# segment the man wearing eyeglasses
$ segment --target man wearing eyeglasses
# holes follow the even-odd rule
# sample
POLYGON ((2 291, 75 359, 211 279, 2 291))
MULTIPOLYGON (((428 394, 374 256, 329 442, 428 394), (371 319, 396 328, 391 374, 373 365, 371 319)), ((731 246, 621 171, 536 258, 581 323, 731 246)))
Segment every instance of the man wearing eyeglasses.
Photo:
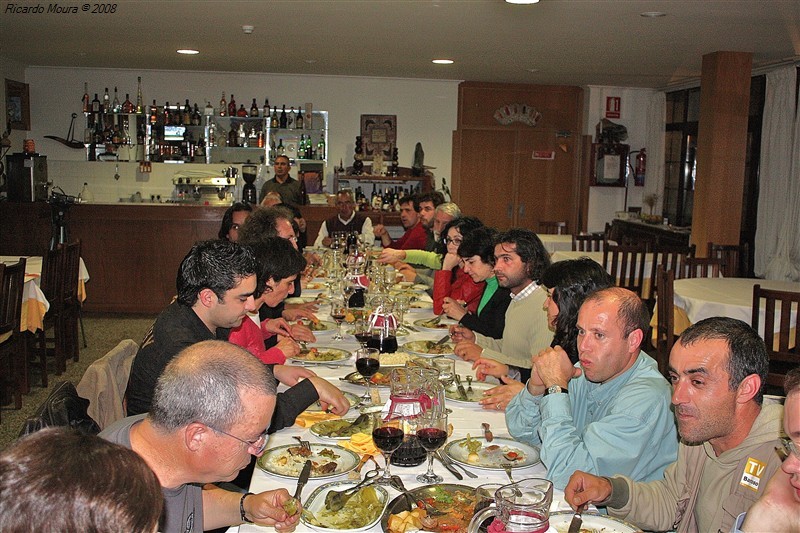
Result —
POLYGON ((785 394, 783 427, 786 435, 781 444, 776 450, 783 460, 781 467, 770 480, 763 495, 747 512, 741 514, 736 524, 741 528, 734 531, 751 532, 771 531, 776 533, 800 531, 800 368, 795 368, 787 373, 784 385, 785 394))
POLYGON ((165 504, 162 531, 166 533, 193 533, 251 522, 274 527, 280 531, 294 528, 300 515, 288 516, 282 505, 292 497, 283 489, 254 494, 243 494, 226 490, 210 483, 233 480, 241 469, 249 465, 252 456, 261 457, 267 444, 267 433, 276 403, 275 381, 268 368, 244 350, 227 342, 211 340, 194 344, 177 355, 166 367, 157 382, 150 413, 125 418, 106 428, 99 436, 136 451, 156 474, 162 487, 165 504))
POLYGON ((774 404, 762 406, 763 386, 769 365, 765 344, 756 331, 743 322, 732 318, 716 317, 698 322, 683 332, 670 353, 670 380, 673 385, 672 399, 681 440, 677 461, 666 468, 662 481, 635 482, 624 476, 598 477, 576 470, 565 487, 565 498, 574 508, 587 502, 607 507, 609 515, 624 519, 645 530, 688 532, 730 531, 739 515, 746 510, 764 493, 767 482, 780 467, 781 461, 774 449, 779 446, 783 406, 774 404))

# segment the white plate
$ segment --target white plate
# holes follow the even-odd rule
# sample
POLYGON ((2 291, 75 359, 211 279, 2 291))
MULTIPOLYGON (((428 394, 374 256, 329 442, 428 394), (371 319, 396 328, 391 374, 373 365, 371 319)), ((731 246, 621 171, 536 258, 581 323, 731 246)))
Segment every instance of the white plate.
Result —
POLYGON ((483 392, 499 385, 477 381, 473 381, 472 386, 472 392, 468 391, 468 386, 466 382, 462 380, 464 388, 467 393, 469 400, 463 400, 458 392, 456 384, 454 384, 448 387, 445 391, 446 400, 458 403, 476 405, 478 401, 484 397, 483 392))
POLYGON ((336 359, 324 360, 318 360, 308 359, 299 354, 293 357, 287 358, 288 361, 295 362, 299 362, 305 364, 328 364, 340 362, 346 360, 352 356, 352 353, 346 350, 324 346, 320 346, 318 347, 312 347, 317 349, 318 352, 322 353, 329 352, 336 355, 336 359))
MULTIPOLYGON (((350 392, 342 391, 342 392, 345 397, 349 402, 351 408, 360 403, 360 398, 356 395, 350 392)), ((322 409, 320 403, 317 401, 307 408, 306 411, 311 412, 320 412, 322 409)))
POLYGON ((324 290, 328 287, 324 281, 314 281, 312 280, 303 288, 303 292, 309 292, 315 291, 319 292, 324 290))
POLYGON ((417 300, 417 301, 412 302, 410 305, 410 310, 418 309, 425 310, 429 310, 433 308, 433 303, 431 302, 417 300))
MULTIPOLYGON (((332 490, 340 491, 356 485, 357 482, 347 481, 339 481, 323 485, 314 490, 303 507, 313 514, 319 513, 324 508, 326 494, 332 490)), ((381 519, 384 513, 389 500, 387 491, 383 488, 377 485, 372 485, 376 490, 379 498, 382 502, 382 509, 375 520, 359 528, 351 529, 339 529, 329 528, 313 525, 309 523, 301 516, 301 522, 308 527, 320 532, 331 533, 354 532, 366 531, 376 525, 381 519)))
POLYGON ((281 446, 267 450, 257 461, 257 465, 264 471, 282 478, 294 479, 298 478, 306 460, 310 459, 316 463, 326 464, 330 462, 329 458, 319 455, 325 449, 331 450, 339 457, 333 460, 338 464, 336 468, 332 473, 319 475, 312 470, 310 479, 323 479, 335 477, 349 472, 355 468, 359 461, 359 456, 355 453, 334 444, 325 444, 311 443, 312 455, 308 457, 292 455, 288 452, 289 448, 299 448, 299 444, 294 444, 281 446), (286 456, 290 461, 284 465, 275 462, 286 456))
MULTIPOLYGON (((614 517, 583 512, 582 517, 581 531, 586 530, 596 531, 600 533, 637 533, 642 530, 629 523, 614 517)), ((567 533, 571 520, 574 515, 574 511, 559 511, 550 514, 549 526, 559 533, 567 533)))
POLYGON ((431 341, 419 340, 417 341, 410 341, 401 346, 401 350, 426 358, 433 358, 454 355, 453 348, 454 350, 454 345, 448 342, 441 346, 444 350, 440 353, 429 353, 423 350, 427 342, 433 342, 431 341))
MULTIPOLYGON (((313 329, 311 330, 314 335, 323 335, 328 334, 335 333, 337 329, 337 325, 333 322, 322 320, 321 319, 317 325, 317 327, 325 326, 325 329, 313 329)), ((304 325, 308 326, 308 321, 303 321, 304 325)))
POLYGON ((513 468, 522 468, 540 463, 539 449, 511 439, 495 437, 490 444, 484 437, 477 437, 473 439, 481 442, 482 446, 478 453, 479 457, 479 462, 468 462, 469 453, 466 447, 459 446, 467 439, 458 439, 447 443, 444 452, 455 461, 466 466, 490 470, 503 470, 501 464, 510 463, 513 468), (510 451, 523 452, 525 459, 511 462, 503 458, 504 449, 510 451), (485 447, 494 445, 500 446, 499 450, 487 452, 485 447))
POLYGON ((413 323, 414 326, 424 331, 441 332, 444 336, 448 331, 450 326, 457 323, 453 321, 448 319, 442 319, 436 327, 433 327, 422 325, 433 320, 432 316, 431 318, 427 318, 415 320, 413 323))

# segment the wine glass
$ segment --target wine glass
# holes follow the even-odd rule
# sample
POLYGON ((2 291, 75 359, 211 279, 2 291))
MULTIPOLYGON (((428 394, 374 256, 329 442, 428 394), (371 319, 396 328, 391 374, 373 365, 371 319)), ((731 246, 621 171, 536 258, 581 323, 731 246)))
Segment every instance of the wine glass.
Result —
POLYGON ((394 309, 397 313, 397 318, 398 326, 396 332, 402 334, 408 334, 409 332, 404 326, 404 314, 408 309, 410 304, 410 300, 408 296, 399 295, 394 298, 394 309))
POLYGON ((345 319, 347 310, 344 299, 340 297, 331 298, 331 306, 330 315, 337 324, 337 331, 335 335, 332 339, 334 341, 343 341, 342 330, 342 323, 345 319))
POLYGON ((455 360, 445 357, 439 357, 432 360, 433 367, 439 372, 438 379, 446 389, 453 384, 455 376, 455 360))
POLYGON ((417 421, 416 435, 420 445, 428 452, 428 468, 426 474, 421 474, 416 477, 417 481, 426 484, 442 483, 443 478, 433 472, 433 464, 434 452, 443 446, 447 439, 447 414, 443 412, 430 410, 422 415, 417 421))
POLYGON ((378 372, 380 366, 379 357, 379 350, 372 348, 364 347, 356 350, 356 368, 360 375, 364 377, 366 382, 367 387, 364 395, 360 398, 362 407, 372 405, 371 396, 371 392, 373 384, 371 380, 372 376, 378 372))
POLYGON ((361 318, 357 318, 355 322, 354 327, 353 334, 363 349, 367 347, 367 343, 371 336, 371 329, 368 321, 363 315, 361 318))
POLYGON ((375 481, 375 483, 385 485, 391 485, 392 483, 390 468, 392 453, 400 447, 403 442, 404 435, 403 426, 403 417, 392 415, 383 420, 381 412, 374 413, 375 419, 373 425, 374 428, 372 434, 373 441, 376 447, 381 450, 385 458, 385 466, 383 475, 375 481))

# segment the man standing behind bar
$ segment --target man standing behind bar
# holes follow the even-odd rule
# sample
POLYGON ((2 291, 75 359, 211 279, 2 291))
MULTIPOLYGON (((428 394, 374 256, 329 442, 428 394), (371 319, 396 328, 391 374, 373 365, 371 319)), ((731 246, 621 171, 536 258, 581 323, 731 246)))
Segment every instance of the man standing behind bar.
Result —
POLYGON ((401 249, 405 250, 412 249, 425 249, 427 238, 427 232, 420 219, 417 203, 413 196, 402 198, 399 202, 401 223, 406 232, 399 238, 393 241, 388 232, 383 224, 378 224, 374 226, 373 231, 376 237, 380 239, 383 246, 387 248, 401 249))
POLYGON ((364 242, 372 245, 374 238, 372 222, 370 218, 363 214, 355 211, 355 201, 352 190, 348 189, 342 189, 336 195, 336 201, 337 215, 331 217, 324 221, 321 226, 317 237, 314 244, 315 247, 330 247, 332 240, 331 235, 337 232, 360 233, 363 237, 364 242))
POLYGON ((289 174, 290 166, 290 158, 284 155, 278 155, 275 159, 273 165, 275 177, 265 182, 261 189, 260 200, 263 200, 267 193, 271 191, 275 191, 279 193, 284 203, 295 206, 304 204, 304 199, 301 184, 298 180, 293 179, 289 174))

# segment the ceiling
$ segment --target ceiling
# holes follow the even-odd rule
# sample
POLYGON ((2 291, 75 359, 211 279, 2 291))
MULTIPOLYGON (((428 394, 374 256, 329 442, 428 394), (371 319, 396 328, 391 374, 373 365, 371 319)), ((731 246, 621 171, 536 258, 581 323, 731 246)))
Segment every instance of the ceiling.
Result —
MULTIPOLYGON (((233 0, 229 1, 173 0, 117 0, 114 14, 82 13, 80 2, 68 1, 59 4, 77 7, 78 13, 46 14, 9 13, 7 1, 0 8, 0 55, 30 66, 101 67, 114 68, 282 73, 460 80, 576 85, 606 85, 661 88, 689 83, 700 76, 702 55, 720 50, 752 52, 754 68, 800 59, 800 0, 545 0, 530 6, 510 5, 501 0, 233 0), (200 55, 183 57, 174 52, 179 48, 198 48, 200 55), (430 60, 441 57, 455 60, 453 65, 433 65, 430 60), (664 11, 665 17, 643 18, 640 12, 664 11), (242 31, 243 24, 255 26, 250 36, 242 31)), ((36 4, 17 1, 16 6, 36 4)))

